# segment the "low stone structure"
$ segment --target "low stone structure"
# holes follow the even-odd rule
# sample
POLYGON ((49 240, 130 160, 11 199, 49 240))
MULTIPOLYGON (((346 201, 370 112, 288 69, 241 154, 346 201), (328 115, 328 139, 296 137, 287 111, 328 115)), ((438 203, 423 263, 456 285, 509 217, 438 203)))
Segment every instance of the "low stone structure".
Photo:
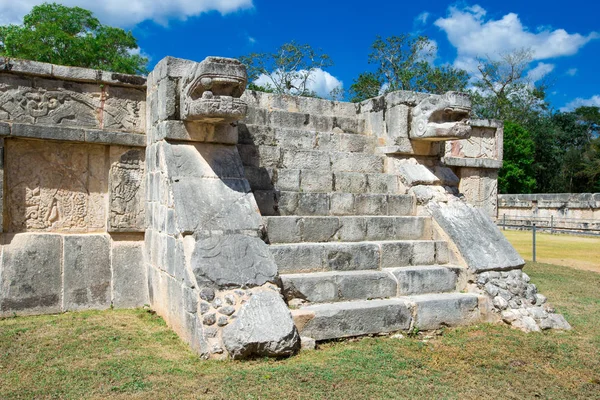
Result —
POLYGON ((147 78, 15 60, 0 60, 0 134, 2 138, 3 217, 0 310, 2 316, 149 304, 203 358, 286 356, 295 352, 317 340, 416 329, 427 330, 482 321, 503 320, 525 330, 569 327, 562 317, 554 313, 521 269, 524 262, 488 218, 495 213, 496 177, 502 158, 502 125, 495 121, 469 121, 470 99, 463 94, 450 92, 442 96, 408 92, 395 92, 356 104, 245 91, 247 71, 237 60, 210 57, 199 63, 169 57, 161 61, 147 78))
POLYGON ((565 193, 561 194, 504 194, 498 195, 498 223, 516 227, 529 227, 535 222, 538 228, 543 229, 594 234, 600 234, 600 193, 591 194, 587 193, 576 194, 565 193))

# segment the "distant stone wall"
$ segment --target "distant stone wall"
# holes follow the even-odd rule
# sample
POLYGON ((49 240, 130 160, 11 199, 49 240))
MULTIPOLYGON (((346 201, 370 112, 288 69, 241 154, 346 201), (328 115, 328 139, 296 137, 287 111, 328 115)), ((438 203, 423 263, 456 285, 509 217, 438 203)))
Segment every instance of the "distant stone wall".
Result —
POLYGON ((146 91, 144 78, 79 68, 0 58, 0 144, 2 152, 2 219, 0 275, 0 315, 51 313, 74 310, 140 306, 148 302, 143 248, 145 224, 145 117, 146 91))
POLYGON ((588 193, 574 194, 565 193, 561 194, 504 194, 498 195, 498 223, 502 224, 506 218, 507 226, 530 226, 534 221, 539 228, 549 228, 595 233, 600 233, 600 193, 588 193))

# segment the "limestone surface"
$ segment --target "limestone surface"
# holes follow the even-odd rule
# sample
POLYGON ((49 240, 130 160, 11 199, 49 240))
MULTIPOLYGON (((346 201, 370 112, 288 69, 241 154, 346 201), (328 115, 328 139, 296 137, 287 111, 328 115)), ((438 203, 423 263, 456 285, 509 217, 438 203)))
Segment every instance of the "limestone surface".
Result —
POLYGON ((246 358, 252 356, 285 356, 295 354, 300 349, 300 337, 296 328, 289 310, 279 294, 273 291, 256 292, 247 303, 243 305, 234 322, 223 329, 223 343, 232 358, 246 358))

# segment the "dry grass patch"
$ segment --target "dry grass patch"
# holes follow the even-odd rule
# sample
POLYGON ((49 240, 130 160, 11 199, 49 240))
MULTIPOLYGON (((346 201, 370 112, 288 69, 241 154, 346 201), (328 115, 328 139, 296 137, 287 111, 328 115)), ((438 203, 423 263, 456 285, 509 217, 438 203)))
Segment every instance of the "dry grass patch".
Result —
POLYGON ((115 310, 34 317, 17 317, 0 321, 0 399, 58 398, 129 399, 380 399, 427 398, 470 399, 492 398, 513 399, 530 398, 585 399, 600 398, 600 274, 543 264, 527 265, 526 270, 543 293, 547 295, 575 328, 572 332, 545 332, 541 334, 525 334, 505 326, 484 324, 458 329, 447 329, 441 335, 424 341, 424 337, 393 339, 384 337, 325 343, 315 352, 306 352, 290 359, 216 362, 200 361, 158 317, 144 310, 115 310))
MULTIPOLYGON (((591 271, 600 272, 600 237, 580 236, 573 235, 540 233, 536 233, 536 257, 538 262, 567 266, 579 269, 591 271)), ((528 260, 532 260, 532 231, 526 231, 504 230, 502 231, 507 238, 524 259, 528 260)))

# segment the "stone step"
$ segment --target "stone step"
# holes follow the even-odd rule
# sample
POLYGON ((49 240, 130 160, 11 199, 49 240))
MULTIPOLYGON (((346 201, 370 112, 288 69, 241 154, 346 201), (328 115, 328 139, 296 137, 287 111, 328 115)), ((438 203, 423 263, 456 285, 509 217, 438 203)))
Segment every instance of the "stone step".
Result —
POLYGON ((249 166, 245 166, 243 171, 253 190, 272 190, 314 193, 341 192, 359 194, 365 193, 380 194, 405 194, 404 190, 400 183, 398 176, 384 173, 339 172, 305 169, 283 169, 249 166))
POLYGON ((331 132, 335 129, 348 133, 359 133, 365 131, 365 122, 363 118, 347 117, 339 117, 307 113, 278 110, 270 110, 248 107, 248 114, 242 123, 253 125, 260 125, 274 127, 280 127, 322 132, 331 132))
POLYGON ((296 310, 291 310, 296 325, 301 335, 319 340, 326 340, 338 338, 399 331, 407 331, 414 328, 422 330, 430 330, 437 329, 443 326, 456 326, 465 325, 476 322, 481 318, 478 306, 479 302, 478 296, 473 294, 453 293, 445 293, 391 298, 392 299, 351 301, 310 305, 296 310))
POLYGON ((430 217, 419 216, 295 216, 273 216, 264 218, 264 223, 267 229, 268 239, 271 244, 313 242, 349 242, 391 240, 431 240, 433 235, 430 217))
POLYGON ((447 243, 443 241, 421 240, 406 240, 402 241, 374 241, 278 244, 268 246, 273 255, 280 274, 291 273, 337 271, 379 270, 386 268, 392 268, 421 265, 447 264, 448 260, 448 252, 447 243))
POLYGON ((265 190, 254 190, 253 193, 262 216, 352 216, 363 215, 396 216, 411 216, 415 214, 415 198, 411 195, 377 194, 360 194, 340 192, 328 193, 309 193, 289 191, 265 190))
POLYGON ((358 133, 322 132, 311 130, 267 126, 263 125, 240 124, 238 145, 269 146, 276 146, 286 150, 318 150, 332 152, 362 152, 374 154, 378 138, 358 133))
POLYGON ((278 169, 307 170, 339 172, 383 173, 385 157, 381 155, 376 155, 367 153, 353 152, 334 152, 323 150, 292 150, 286 149, 276 146, 270 146, 238 145, 237 149, 242 161, 244 167, 252 167, 278 169))
POLYGON ((401 268, 385 269, 381 271, 337 271, 280 275, 285 298, 289 301, 297 299, 312 303, 324 303, 355 300, 381 299, 399 296, 449 292, 456 290, 458 275, 462 269, 458 267, 442 266, 421 266, 401 268))

